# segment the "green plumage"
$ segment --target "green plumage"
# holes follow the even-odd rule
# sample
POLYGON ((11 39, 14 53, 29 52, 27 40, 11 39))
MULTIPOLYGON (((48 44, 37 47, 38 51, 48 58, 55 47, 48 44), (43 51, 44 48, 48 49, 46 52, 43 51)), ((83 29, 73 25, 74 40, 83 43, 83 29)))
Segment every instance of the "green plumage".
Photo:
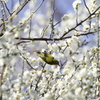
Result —
POLYGON ((59 65, 58 59, 57 61, 53 56, 52 57, 49 53, 48 55, 46 52, 41 53, 43 52, 37 52, 40 56, 42 59, 42 60, 51 65, 59 65))

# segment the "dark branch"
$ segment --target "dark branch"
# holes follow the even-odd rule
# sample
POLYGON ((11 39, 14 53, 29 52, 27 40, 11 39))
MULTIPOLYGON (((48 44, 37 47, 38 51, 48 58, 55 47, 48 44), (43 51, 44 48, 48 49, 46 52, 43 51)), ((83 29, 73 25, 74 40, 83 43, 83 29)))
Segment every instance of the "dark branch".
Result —
POLYGON ((97 12, 100 8, 100 5, 97 9, 86 18, 77 24, 77 25, 70 29, 61 36, 61 38, 62 38, 67 34, 72 31, 76 29, 75 28, 79 26, 80 25, 82 25, 82 23, 89 19, 89 18, 97 12))
MULTIPOLYGON (((73 37, 71 36, 65 36, 67 37, 59 38, 28 38, 16 37, 15 39, 23 40, 18 43, 17 44, 17 45, 23 43, 25 43, 31 41, 56 41, 63 40, 73 37), (27 40, 28 40, 28 41, 27 42, 27 40)), ((73 35, 78 37, 81 36, 85 36, 91 34, 95 34, 97 32, 90 32, 81 34, 77 35, 73 35)))

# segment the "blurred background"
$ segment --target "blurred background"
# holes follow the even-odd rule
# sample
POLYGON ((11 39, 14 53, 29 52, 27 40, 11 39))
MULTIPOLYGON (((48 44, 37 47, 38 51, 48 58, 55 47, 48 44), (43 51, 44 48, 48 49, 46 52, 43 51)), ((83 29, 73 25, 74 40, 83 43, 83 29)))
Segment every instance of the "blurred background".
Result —
MULTIPOLYGON (((55 0, 55 3, 55 9, 56 7, 55 16, 56 20, 58 20, 59 21, 63 15, 70 11, 74 11, 72 5, 72 3, 76 0, 55 0)), ((13 8, 14 10, 18 5, 18 3, 22 4, 25 0, 8 0, 7 5, 11 12, 12 10, 13 12, 13 8)), ((54 0, 50 0, 49 1, 51 3, 47 4, 48 3, 48 0, 43 0, 45 1, 44 2, 42 6, 41 7, 41 13, 45 13, 45 6, 50 6, 52 10, 52 7, 54 3, 53 1, 54 1, 54 0)), ((36 3, 33 7, 33 8, 32 7, 32 4, 31 7, 32 9, 31 8, 30 10, 31 10, 35 8, 36 7, 39 5, 42 0, 34 0, 32 1, 36 3)), ((24 13, 21 13, 26 11, 27 8, 28 10, 29 5, 25 6, 23 10, 18 14, 22 15, 22 14, 24 13)))

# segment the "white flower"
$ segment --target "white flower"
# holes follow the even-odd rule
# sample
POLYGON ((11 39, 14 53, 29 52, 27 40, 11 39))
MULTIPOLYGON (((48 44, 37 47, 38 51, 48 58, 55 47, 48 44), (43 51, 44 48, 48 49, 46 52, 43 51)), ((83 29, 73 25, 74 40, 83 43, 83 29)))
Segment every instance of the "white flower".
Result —
POLYGON ((0 89, 0 91, 5 92, 7 91, 7 86, 6 85, 2 85, 0 89))
POLYGON ((29 7, 31 8, 35 8, 34 7, 36 3, 36 0, 31 0, 29 3, 29 7))
POLYGON ((21 86, 21 84, 20 83, 16 83, 15 85, 14 83, 14 88, 15 90, 19 90, 21 86))
POLYGON ((52 94, 50 93, 46 93, 44 96, 45 99, 43 100, 52 100, 53 98, 52 99, 52 94))
POLYGON ((79 87, 75 89, 75 94, 78 95, 79 95, 82 89, 83 88, 79 87))
POLYGON ((64 97, 60 97, 56 100, 66 100, 62 98, 64 97))
POLYGON ((97 69, 98 68, 93 68, 93 76, 96 77, 98 76, 97 69))
POLYGON ((64 100, 75 100, 75 95, 72 94, 72 92, 68 92, 65 96, 66 99, 64 100))
POLYGON ((30 78, 31 75, 29 71, 25 71, 23 76, 25 77, 23 78, 27 78, 25 79, 30 78))
POLYGON ((96 85, 100 86, 100 82, 98 81, 97 80, 96 85))
POLYGON ((97 0, 90 0, 93 2, 97 2, 97 0))
MULTIPOLYGON (((4 59, 1 58, 0 61, 0 66, 3 66, 4 64, 4 59)), ((0 56, 1 56, 1 55, 0 54, 0 56)))
POLYGON ((51 49, 49 50, 57 51, 58 49, 58 47, 56 43, 52 43, 54 44, 48 44, 48 47, 51 49))
POLYGON ((30 97, 33 98, 34 98, 34 100, 37 98, 37 95, 35 91, 34 92, 34 88, 29 88, 29 91, 28 89, 30 97))
MULTIPOLYGON (((78 43, 80 42, 78 37, 74 36, 72 36, 72 38, 67 40, 67 41, 70 46, 69 48, 73 51, 75 51, 78 47, 78 43)), ((69 53, 70 53, 70 52, 69 51, 69 53)))
POLYGON ((92 12, 100 5, 98 5, 98 1, 96 0, 90 0, 89 5, 90 3, 89 8, 92 12))
POLYGON ((64 58, 64 54, 62 53, 60 53, 57 55, 60 59, 64 58))
POLYGON ((43 49, 40 51, 43 52, 47 50, 43 49))
POLYGON ((88 25, 84 25, 83 27, 83 31, 84 29, 85 31, 90 29, 90 26, 88 25))
POLYGON ((64 89, 59 91, 59 95, 63 95, 66 91, 64 89))
POLYGON ((13 96, 13 100, 22 100, 20 98, 22 97, 21 93, 17 92, 16 94, 15 92, 11 95, 13 96))
POLYGON ((56 43, 54 43, 52 44, 53 50, 58 50, 58 47, 56 43))
POLYGON ((40 76, 42 72, 41 69, 39 72, 38 69, 36 73, 38 77, 39 76, 40 76))
POLYGON ((91 28, 96 28, 96 26, 97 28, 96 23, 91 23, 91 28))
POLYGON ((12 34, 8 31, 4 31, 6 32, 4 33, 6 36, 10 36, 12 34))
POLYGON ((78 5, 82 4, 81 3, 81 0, 78 0, 74 1, 72 5, 73 5, 74 10, 78 10, 78 5))
POLYGON ((65 83, 65 82, 61 80, 59 81, 58 82, 58 88, 62 89, 63 88, 64 88, 66 84, 65 83))
POLYGON ((66 14, 61 18, 64 22, 65 21, 69 19, 69 15, 67 14, 66 14))
POLYGON ((80 70, 79 73, 78 72, 76 76, 78 80, 80 80, 87 75, 87 70, 88 69, 84 68, 80 70))
POLYGON ((53 76, 53 78, 59 77, 60 76, 59 72, 60 72, 59 66, 57 70, 57 68, 54 69, 53 67, 52 70, 54 71, 53 76))

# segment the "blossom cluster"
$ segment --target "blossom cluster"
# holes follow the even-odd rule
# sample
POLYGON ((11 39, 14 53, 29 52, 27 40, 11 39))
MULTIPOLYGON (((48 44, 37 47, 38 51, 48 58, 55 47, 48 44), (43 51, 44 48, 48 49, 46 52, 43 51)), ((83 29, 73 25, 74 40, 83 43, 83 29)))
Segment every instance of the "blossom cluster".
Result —
MULTIPOLYGON (((37 1, 32 0, 28 6, 29 9, 24 13, 24 17, 20 18, 16 14, 15 23, 11 21, 6 24, 6 30, 2 31, 3 35, 0 38, 0 97, 3 100, 89 100, 96 99, 96 97, 100 92, 98 88, 100 87, 100 83, 98 79, 100 74, 98 70, 99 68, 100 49, 96 44, 99 40, 97 42, 97 33, 100 21, 98 20, 98 16, 91 17, 91 22, 90 19, 85 21, 78 27, 75 18, 75 13, 66 14, 60 19, 62 19, 58 26, 54 25, 55 27, 51 24, 57 23, 57 21, 53 19, 54 23, 50 18, 52 14, 51 6, 51 1, 46 2, 45 10, 46 8, 47 12, 45 15, 40 12, 34 14, 34 11, 29 11, 35 7, 37 1), (38 56, 37 51, 42 51, 40 52, 46 51, 52 56, 59 61, 59 65, 50 65, 46 63, 38 56), (95 35, 88 37, 89 33, 95 33, 95 35), (27 41, 21 40, 21 37, 28 38, 25 40, 27 41), (34 40, 39 38, 40 40, 34 42, 34 40), (27 39, 33 39, 33 41, 28 40, 27 39), (33 22, 30 26, 30 22, 33 22), (44 40, 48 38, 50 40, 44 40), (85 33, 86 35, 87 37, 85 37, 85 33)), ((92 2, 90 6, 88 2, 87 3, 91 12, 95 11, 98 6, 97 0, 88 0, 92 2)), ((73 7, 75 11, 81 10, 82 6, 82 0, 77 0, 73 3, 73 7)), ((79 20, 80 22, 83 19, 87 19, 87 10, 78 13, 80 17, 79 20), (82 19, 81 18, 82 15, 82 19)), ((7 0, 2 0, 6 3, 7 0)), ((18 2, 15 6, 18 6, 18 2)))

